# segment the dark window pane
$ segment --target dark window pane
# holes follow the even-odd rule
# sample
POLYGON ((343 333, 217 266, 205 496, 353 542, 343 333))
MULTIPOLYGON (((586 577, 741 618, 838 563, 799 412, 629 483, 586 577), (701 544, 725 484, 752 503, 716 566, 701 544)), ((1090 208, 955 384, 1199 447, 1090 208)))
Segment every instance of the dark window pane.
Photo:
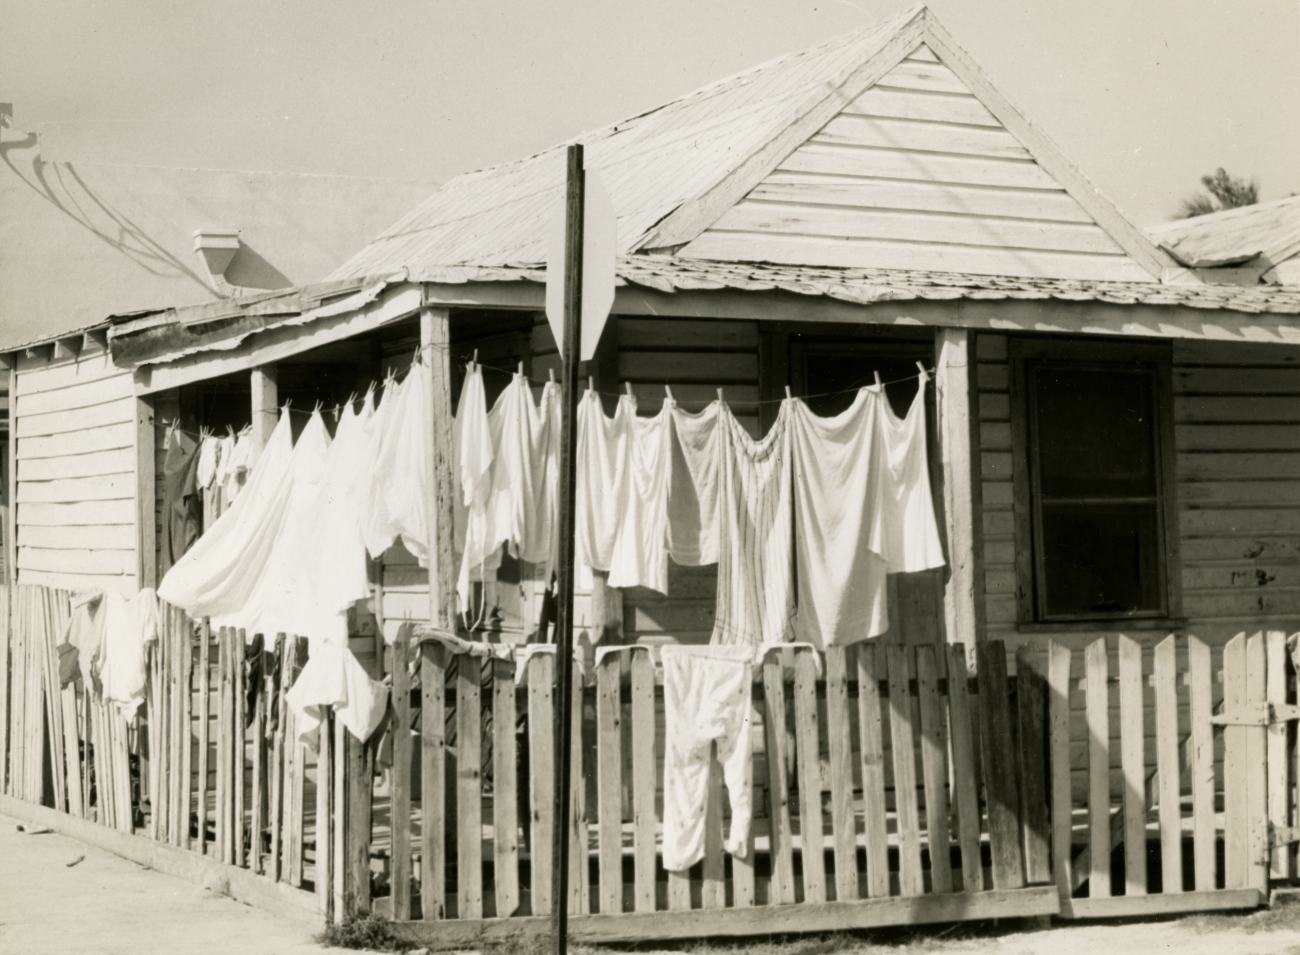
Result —
POLYGON ((869 354, 847 349, 839 354, 810 352, 805 354, 805 369, 808 395, 805 400, 810 409, 819 416, 828 417, 846 410, 852 403, 858 389, 874 383, 874 373, 879 371, 882 381, 889 382, 886 393, 896 414, 904 416, 916 395, 918 384, 916 360, 921 357, 887 356, 874 357, 869 354))
POLYGON ((1051 504, 1044 502, 1041 509, 1044 581, 1039 582, 1045 589, 1045 609, 1048 617, 1097 614, 1122 614, 1162 610, 1158 522, 1156 503, 1117 505, 1051 504))
POLYGON ((1039 481, 1044 498, 1141 497, 1156 494, 1153 377, 1150 373, 1061 367, 1045 364, 1034 367, 1034 395, 1036 402, 1039 481))

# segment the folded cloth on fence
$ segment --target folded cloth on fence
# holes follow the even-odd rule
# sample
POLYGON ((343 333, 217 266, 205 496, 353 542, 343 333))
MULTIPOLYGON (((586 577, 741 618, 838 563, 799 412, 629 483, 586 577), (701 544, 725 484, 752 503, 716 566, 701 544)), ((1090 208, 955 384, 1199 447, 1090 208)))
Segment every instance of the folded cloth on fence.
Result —
POLYGON ((725 850, 742 859, 746 855, 751 814, 750 745, 753 650, 742 646, 665 646, 660 649, 664 668, 665 721, 663 866, 668 871, 684 871, 703 857, 711 743, 715 743, 731 806, 731 826, 724 842, 725 850))
POLYGON ((608 645, 595 648, 593 666, 598 669, 602 661, 607 655, 614 653, 620 653, 641 650, 649 653, 653 650, 649 645, 641 644, 630 644, 626 645, 608 645))
POLYGON ((175 566, 166 573, 158 589, 159 597, 196 618, 231 615, 241 610, 264 572, 288 510, 289 492, 293 479, 290 463, 294 452, 289 416, 285 411, 280 418, 244 490, 175 566))
MULTIPOLYGON (((280 488, 287 498, 283 516, 261 573, 241 607, 227 613, 212 615, 212 625, 244 628, 247 635, 293 634, 308 639, 311 643, 324 642, 347 645, 347 609, 321 605, 313 577, 319 543, 320 519, 330 438, 319 411, 312 413, 295 446, 289 464, 290 480, 280 488)), ((331 555, 334 559, 355 560, 358 555, 338 552, 331 555)), ((358 551, 362 545, 358 538, 351 546, 358 551)))
MULTIPOLYGON (((557 644, 526 644, 515 648, 515 659, 516 663, 515 680, 516 685, 522 684, 525 676, 528 664, 534 657, 545 654, 554 656, 557 651, 557 644)), ((577 673, 581 674, 584 668, 585 658, 581 646, 575 645, 573 649, 573 658, 577 673)))
POLYGON ((99 691, 98 680, 98 671, 101 659, 105 616, 103 612, 103 591, 88 590, 74 593, 70 600, 71 611, 63 642, 76 647, 78 651, 78 665, 85 688, 99 691))
POLYGON ((755 441, 745 430, 725 403, 718 402, 718 567, 716 612, 712 643, 754 646, 788 640, 794 615, 794 569, 792 565, 792 483, 790 433, 793 400, 783 401, 775 423, 764 438, 755 441))
POLYGON ((467 654, 482 658, 492 658, 512 661, 515 657, 515 649, 512 645, 477 641, 469 641, 447 631, 428 627, 417 627, 413 633, 418 643, 435 642, 441 644, 454 654, 467 654))
POLYGON ((367 424, 374 411, 373 392, 368 392, 359 415, 350 401, 340 416, 333 441, 329 446, 318 504, 319 512, 315 522, 317 540, 307 558, 311 569, 309 576, 315 597, 322 609, 343 614, 353 602, 367 599, 371 593, 366 561, 366 549, 361 524, 360 489, 366 485, 365 473, 375 466, 366 456, 368 444, 367 424))
POLYGON ((356 739, 365 743, 380 725, 388 707, 389 691, 383 683, 372 679, 347 647, 327 644, 311 644, 307 661, 285 698, 285 702, 295 715, 298 739, 317 747, 323 707, 332 706, 338 719, 356 739))
POLYGON ((818 678, 822 678, 823 672, 822 655, 813 643, 800 641, 767 644, 760 649, 757 655, 756 663, 761 666, 765 661, 768 654, 777 651, 787 650, 796 651, 800 649, 812 650, 812 658, 818 678))
POLYGON ((100 671, 104 701, 115 703, 128 723, 133 720, 139 705, 143 701, 146 678, 145 659, 145 645, 157 640, 160 623, 157 596, 152 588, 144 588, 129 600, 115 592, 105 593, 103 611, 105 615, 102 660, 100 671))

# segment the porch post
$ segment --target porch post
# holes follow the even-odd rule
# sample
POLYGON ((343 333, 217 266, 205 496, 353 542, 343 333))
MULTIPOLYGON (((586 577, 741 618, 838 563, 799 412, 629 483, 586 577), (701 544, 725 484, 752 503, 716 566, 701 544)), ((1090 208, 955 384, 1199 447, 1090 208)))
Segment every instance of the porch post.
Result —
POLYGON ((253 368, 251 372, 251 411, 254 463, 265 447, 276 425, 278 409, 278 370, 276 364, 268 364, 253 368))
POLYGON ((969 653, 982 638, 980 606, 982 602, 981 543, 976 494, 980 491, 974 469, 977 459, 977 416, 972 413, 971 402, 975 392, 970 380, 973 333, 964 328, 939 327, 936 331, 936 402, 943 475, 942 488, 949 570, 944 592, 944 619, 948 643, 965 643, 969 653))
POLYGON ((431 480, 427 489, 429 598, 431 625, 454 631, 455 574, 453 550, 454 489, 452 469, 452 412, 449 323, 449 308, 424 308, 420 316, 421 342, 421 372, 427 376, 430 399, 429 419, 433 429, 428 465, 431 480))
POLYGON ((136 513, 138 558, 137 563, 137 583, 139 588, 156 588, 158 568, 156 526, 156 443, 154 409, 154 396, 136 396, 136 482, 137 502, 136 513))

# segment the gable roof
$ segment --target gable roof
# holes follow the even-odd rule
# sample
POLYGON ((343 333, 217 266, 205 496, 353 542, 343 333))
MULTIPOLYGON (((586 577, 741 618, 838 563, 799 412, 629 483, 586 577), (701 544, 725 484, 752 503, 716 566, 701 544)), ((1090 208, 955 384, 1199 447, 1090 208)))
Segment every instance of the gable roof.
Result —
MULTIPOLYGON (((1184 219, 1148 228, 1148 234, 1187 268, 1212 268, 1238 265, 1266 270, 1300 257, 1300 195, 1184 219)), ((1300 282, 1299 270, 1290 281, 1300 282)))
MULTIPOLYGON (((652 253, 735 261, 771 261, 808 266, 902 267, 1071 279, 1154 281, 1175 262, 1123 217, 1048 139, 1006 101, 923 5, 902 14, 722 80, 647 113, 573 139, 584 145, 587 167, 600 171, 618 215, 620 255, 652 253), (865 114, 861 100, 870 90, 868 143, 855 143, 858 165, 844 175, 933 187, 917 208, 895 202, 893 216, 913 216, 907 223, 891 223, 850 200, 846 206, 852 225, 834 236, 843 239, 856 228, 871 238, 846 259, 843 244, 799 242, 797 251, 778 253, 762 241, 717 242, 748 198, 790 171, 783 165, 802 150, 819 148, 849 113, 865 114), (1024 220, 996 228, 965 221, 968 237, 958 242, 934 240, 933 235, 951 231, 945 218, 972 217, 968 208, 932 208, 939 192, 960 203, 980 191, 1036 191, 1056 212, 1005 216, 1024 220), (1029 184, 980 181, 979 164, 1035 177, 1029 184), (908 95, 957 112, 940 118, 909 115, 908 95), (912 245, 907 261, 878 246, 880 241, 912 245), (873 90, 887 76, 911 89, 873 90), (980 250, 1001 250, 1010 254, 986 255, 980 250)), ((405 268, 413 279, 447 266, 535 267, 545 262, 549 223, 561 195, 566 143, 528 158, 456 177, 333 274, 334 279, 390 274, 405 268)))

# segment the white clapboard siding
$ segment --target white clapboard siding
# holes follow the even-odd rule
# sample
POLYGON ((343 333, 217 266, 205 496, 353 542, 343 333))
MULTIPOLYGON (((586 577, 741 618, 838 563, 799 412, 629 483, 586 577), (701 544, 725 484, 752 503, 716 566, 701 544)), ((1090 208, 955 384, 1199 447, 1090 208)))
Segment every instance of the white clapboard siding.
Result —
POLYGON ((129 595, 136 588, 136 503, 135 398, 130 374, 113 366, 104 354, 53 361, 39 356, 20 356, 15 392, 17 569, 19 582, 72 588, 110 588, 129 595))
POLYGON ((679 252, 683 257, 830 267, 928 270, 1086 280, 1154 281, 1152 274, 1132 258, 1108 234, 957 76, 940 64, 910 57, 862 94, 783 160, 774 172, 679 252))

